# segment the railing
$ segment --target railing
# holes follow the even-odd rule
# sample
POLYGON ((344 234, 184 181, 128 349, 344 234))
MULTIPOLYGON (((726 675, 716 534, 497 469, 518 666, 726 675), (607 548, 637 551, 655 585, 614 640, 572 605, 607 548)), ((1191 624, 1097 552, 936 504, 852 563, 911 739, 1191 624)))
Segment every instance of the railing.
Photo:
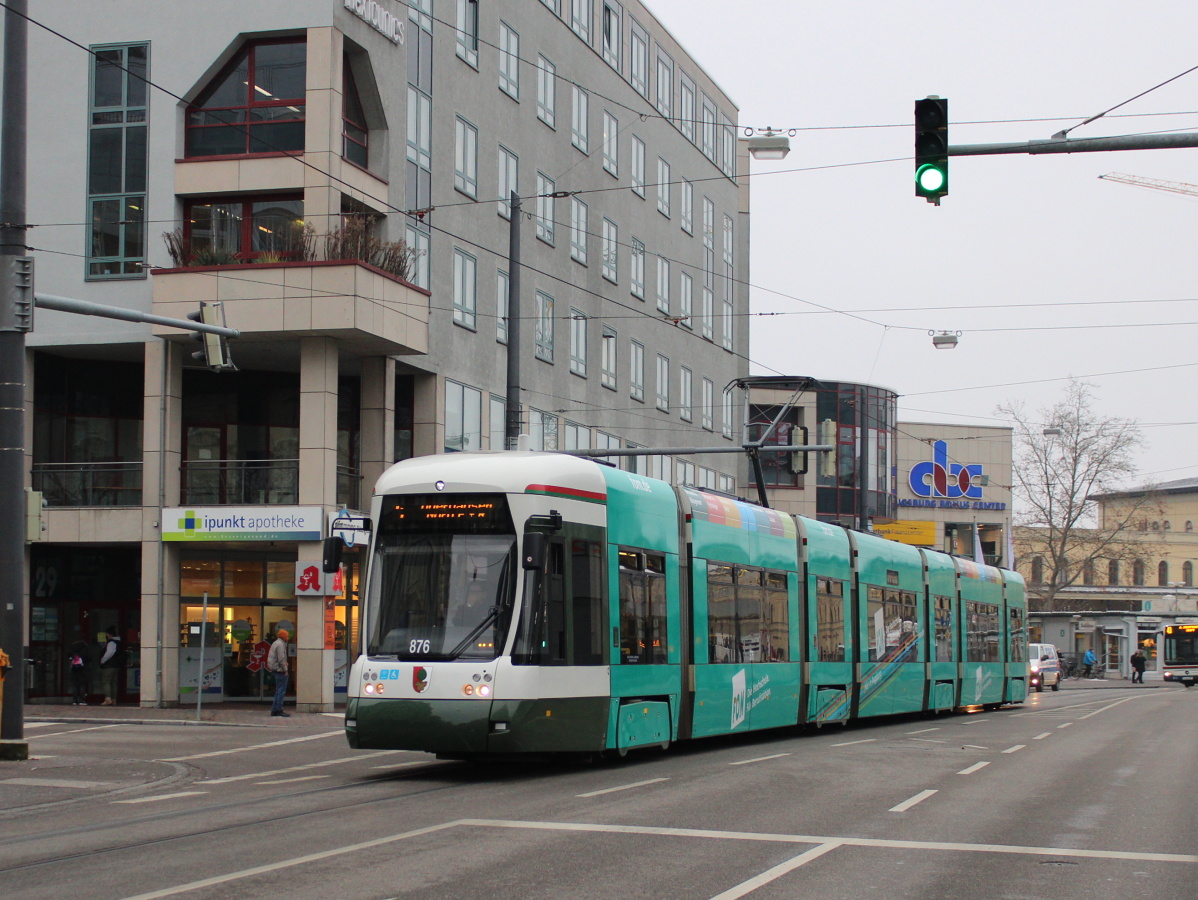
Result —
POLYGON ((119 507, 140 506, 142 502, 142 462, 92 462, 34 463, 32 470, 32 489, 42 492, 44 502, 51 507, 119 507))
MULTIPOLYGON (((184 462, 182 473, 182 503, 189 505, 294 505, 298 503, 299 489, 299 459, 256 460, 189 460, 184 462)), ((356 509, 360 493, 361 475, 358 469, 339 465, 336 470, 337 484, 337 502, 356 509)))

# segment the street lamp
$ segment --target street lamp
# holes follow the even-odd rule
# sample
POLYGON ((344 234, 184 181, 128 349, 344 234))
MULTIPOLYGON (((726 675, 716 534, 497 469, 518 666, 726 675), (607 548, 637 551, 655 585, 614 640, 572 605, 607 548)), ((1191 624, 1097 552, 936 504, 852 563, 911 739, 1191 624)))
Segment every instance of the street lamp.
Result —
POLYGON ((929 331, 933 345, 937 349, 956 349, 961 332, 940 331, 942 332, 929 331))
POLYGON ((745 128, 749 153, 755 160, 783 160, 790 151, 789 137, 796 135, 796 129, 791 129, 786 132, 774 130, 771 126, 764 129, 745 128))

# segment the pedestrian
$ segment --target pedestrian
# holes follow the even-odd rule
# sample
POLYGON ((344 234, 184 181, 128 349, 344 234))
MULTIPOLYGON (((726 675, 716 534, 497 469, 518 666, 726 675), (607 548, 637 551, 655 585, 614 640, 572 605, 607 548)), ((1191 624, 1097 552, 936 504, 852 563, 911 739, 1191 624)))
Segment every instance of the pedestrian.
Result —
POLYGON ((1133 672, 1132 675, 1132 682, 1143 684, 1144 682, 1143 678, 1146 667, 1146 658, 1141 649, 1137 648, 1130 659, 1133 672))
POLYGON ((283 709, 284 700, 289 678, 288 649, 289 632, 285 629, 281 628, 276 630, 276 638, 269 650, 267 662, 267 669, 274 675, 276 688, 270 716, 290 717, 283 709))
POLYGON ((1097 660, 1097 658, 1092 648, 1086 651, 1082 658, 1083 672, 1084 677, 1088 679, 1092 678, 1093 668, 1097 660))
POLYGON ((116 701, 118 686, 118 674, 125 661, 125 652, 115 624, 106 630, 106 641, 103 653, 100 660, 100 688, 105 698, 102 702, 101 706, 109 706, 116 705, 116 701))
POLYGON ((86 698, 88 690, 88 674, 87 670, 88 644, 82 640, 77 640, 71 646, 69 660, 69 673, 73 699, 72 703, 76 706, 86 705, 86 698))

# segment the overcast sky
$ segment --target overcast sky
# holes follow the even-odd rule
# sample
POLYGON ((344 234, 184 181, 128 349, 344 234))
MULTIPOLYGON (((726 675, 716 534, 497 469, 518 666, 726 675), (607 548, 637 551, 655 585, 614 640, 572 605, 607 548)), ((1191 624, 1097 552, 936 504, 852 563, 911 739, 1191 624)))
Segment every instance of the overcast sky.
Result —
MULTIPOLYGON (((1070 375, 1093 382, 1101 414, 1141 422, 1149 444, 1138 460, 1145 482, 1198 476, 1198 291, 1194 242, 1198 194, 1193 197, 1102 181, 1110 171, 1198 185, 1198 149, 1052 155, 959 156, 950 160, 950 193, 938 208, 914 196, 912 107, 915 100, 933 93, 949 99, 950 145, 1045 139, 1198 65, 1198 5, 1180 0, 1139 3, 1087 0, 991 3, 725 2, 714 0, 646 0, 657 16, 739 106, 741 126, 800 128, 785 162, 753 162, 751 297, 753 313, 787 313, 751 318, 754 370, 881 384, 899 392, 902 420, 992 424, 997 403, 1022 400, 1033 411, 1056 401, 1070 375), (962 331, 956 350, 934 350, 930 330, 962 331)), ((1198 71, 1069 133, 1071 138, 1198 129, 1198 71)))

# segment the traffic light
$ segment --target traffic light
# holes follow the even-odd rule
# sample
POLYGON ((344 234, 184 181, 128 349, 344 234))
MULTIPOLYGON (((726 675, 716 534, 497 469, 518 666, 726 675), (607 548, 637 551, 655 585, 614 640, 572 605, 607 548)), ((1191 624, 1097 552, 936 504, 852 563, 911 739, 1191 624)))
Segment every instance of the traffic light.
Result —
POLYGON ((916 195, 924 198, 929 202, 939 205, 940 199, 948 193, 948 128, 947 99, 935 96, 915 101, 914 112, 915 136, 915 171, 916 195))
MULTIPOLYGON (((203 362, 211 369, 218 371, 237 368, 231 363, 225 336, 208 332, 192 332, 189 338, 202 344, 203 349, 193 353, 192 357, 203 362)), ((208 325, 225 326, 223 305, 219 302, 212 303, 201 301, 199 310, 187 314, 188 319, 208 325)))

